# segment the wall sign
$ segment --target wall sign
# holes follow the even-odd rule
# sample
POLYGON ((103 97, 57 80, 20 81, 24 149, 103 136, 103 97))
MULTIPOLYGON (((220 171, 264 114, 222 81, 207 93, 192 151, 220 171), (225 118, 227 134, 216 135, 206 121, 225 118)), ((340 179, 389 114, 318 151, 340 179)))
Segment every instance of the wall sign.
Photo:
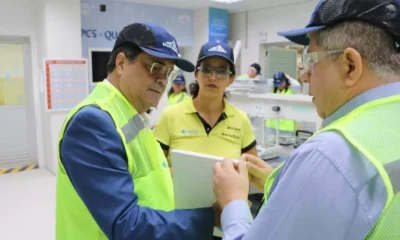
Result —
POLYGON ((124 27, 129 24, 137 22, 150 23, 161 25, 171 33, 177 40, 179 46, 191 46, 193 43, 193 10, 189 9, 166 7, 124 1, 104 0, 81 0, 81 19, 82 53, 82 57, 88 58, 88 48, 103 48, 112 49, 119 32, 124 27))
POLYGON ((71 60, 56 60, 46 59, 44 64, 45 68, 46 92, 46 106, 48 111, 61 110, 70 110, 87 97, 89 93, 88 74, 87 59, 71 60))
POLYGON ((209 7, 209 41, 218 41, 228 43, 228 36, 229 28, 228 30, 229 22, 228 20, 229 16, 228 10, 223 9, 213 8, 209 7))

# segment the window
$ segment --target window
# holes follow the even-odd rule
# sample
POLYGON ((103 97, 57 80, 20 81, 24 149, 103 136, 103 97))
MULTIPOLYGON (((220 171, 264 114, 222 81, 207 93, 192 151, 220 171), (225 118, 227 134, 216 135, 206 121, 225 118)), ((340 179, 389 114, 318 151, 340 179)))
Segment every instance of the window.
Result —
POLYGON ((11 105, 26 105, 25 84, 24 71, 23 48, 23 44, 11 43, 0 43, 0 51, 1 55, 0 60, 0 106, 11 105))

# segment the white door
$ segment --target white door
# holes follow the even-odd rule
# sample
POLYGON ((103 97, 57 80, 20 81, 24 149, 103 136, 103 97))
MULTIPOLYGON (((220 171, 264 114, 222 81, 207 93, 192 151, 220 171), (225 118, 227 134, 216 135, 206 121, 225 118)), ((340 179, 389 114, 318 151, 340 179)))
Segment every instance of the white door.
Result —
POLYGON ((12 168, 22 169, 29 165, 36 164, 31 152, 32 147, 31 144, 35 144, 30 139, 31 132, 29 128, 30 125, 28 119, 34 122, 34 116, 28 116, 28 112, 27 95, 27 85, 25 79, 31 79, 30 77, 26 78, 25 71, 26 68, 24 59, 26 51, 24 51, 26 43, 20 42, 8 42, 0 41, 0 172, 12 168))

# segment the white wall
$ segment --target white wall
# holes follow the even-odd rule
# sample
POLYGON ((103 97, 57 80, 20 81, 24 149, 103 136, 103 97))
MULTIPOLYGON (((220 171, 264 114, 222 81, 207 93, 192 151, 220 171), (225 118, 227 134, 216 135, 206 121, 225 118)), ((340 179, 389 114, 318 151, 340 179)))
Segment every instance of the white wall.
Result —
MULTIPOLYGON (((209 35, 209 23, 208 25, 209 19, 209 9, 207 8, 201 8, 203 9, 198 9, 194 10, 194 28, 193 45, 189 48, 185 49, 185 53, 184 57, 191 61, 195 64, 200 50, 201 46, 208 41, 209 35)), ((189 79, 189 82, 194 81, 194 76, 193 72, 188 74, 184 74, 187 80, 189 79)))
MULTIPOLYGON (((62 59, 72 59, 81 58, 81 39, 80 0, 43 0, 43 3, 37 5, 37 11, 39 19, 38 25, 39 41, 39 47, 40 51, 39 55, 38 70, 43 71, 43 58, 62 59)), ((43 117, 43 141, 46 148, 44 156, 46 160, 45 167, 55 174, 57 167, 57 151, 58 139, 61 127, 67 115, 68 111, 54 112, 47 111, 45 107, 46 100, 44 92, 40 92, 41 102, 41 113, 43 117)))
MULTIPOLYGON (((243 41, 241 52, 241 73, 247 72, 249 65, 255 62, 263 61, 262 55, 263 57, 266 52, 260 53, 260 43, 286 42, 286 39, 277 35, 277 32, 282 31, 305 27, 308 23, 311 15, 318 1, 315 0, 306 2, 288 4, 270 8, 248 11, 246 20, 246 12, 235 13, 229 15, 229 39, 235 41, 239 40, 243 41)), ((264 64, 259 65, 264 66, 264 64)))

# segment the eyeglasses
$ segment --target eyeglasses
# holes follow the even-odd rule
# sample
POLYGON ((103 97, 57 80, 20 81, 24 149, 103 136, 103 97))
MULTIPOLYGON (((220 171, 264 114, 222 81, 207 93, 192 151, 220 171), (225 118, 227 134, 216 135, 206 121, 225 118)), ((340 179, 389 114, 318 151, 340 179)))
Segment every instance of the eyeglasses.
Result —
POLYGON ((207 77, 211 77, 214 71, 216 73, 216 77, 219 79, 222 79, 227 78, 232 75, 232 72, 229 70, 225 68, 221 67, 217 67, 215 68, 207 66, 202 66, 198 68, 197 68, 203 75, 207 77))
POLYGON ((166 67, 168 66, 156 62, 151 64, 148 64, 150 74, 154 77, 157 77, 162 79, 166 79, 170 81, 175 80, 176 78, 179 74, 180 73, 173 68, 166 67))
POLYGON ((304 52, 302 58, 303 69, 301 70, 301 74, 310 73, 310 70, 313 65, 319 62, 330 55, 331 55, 344 52, 342 51, 344 50, 332 50, 324 51, 308 52, 308 45, 304 50, 304 52), (321 53, 325 53, 324 56, 321 56, 321 53))

